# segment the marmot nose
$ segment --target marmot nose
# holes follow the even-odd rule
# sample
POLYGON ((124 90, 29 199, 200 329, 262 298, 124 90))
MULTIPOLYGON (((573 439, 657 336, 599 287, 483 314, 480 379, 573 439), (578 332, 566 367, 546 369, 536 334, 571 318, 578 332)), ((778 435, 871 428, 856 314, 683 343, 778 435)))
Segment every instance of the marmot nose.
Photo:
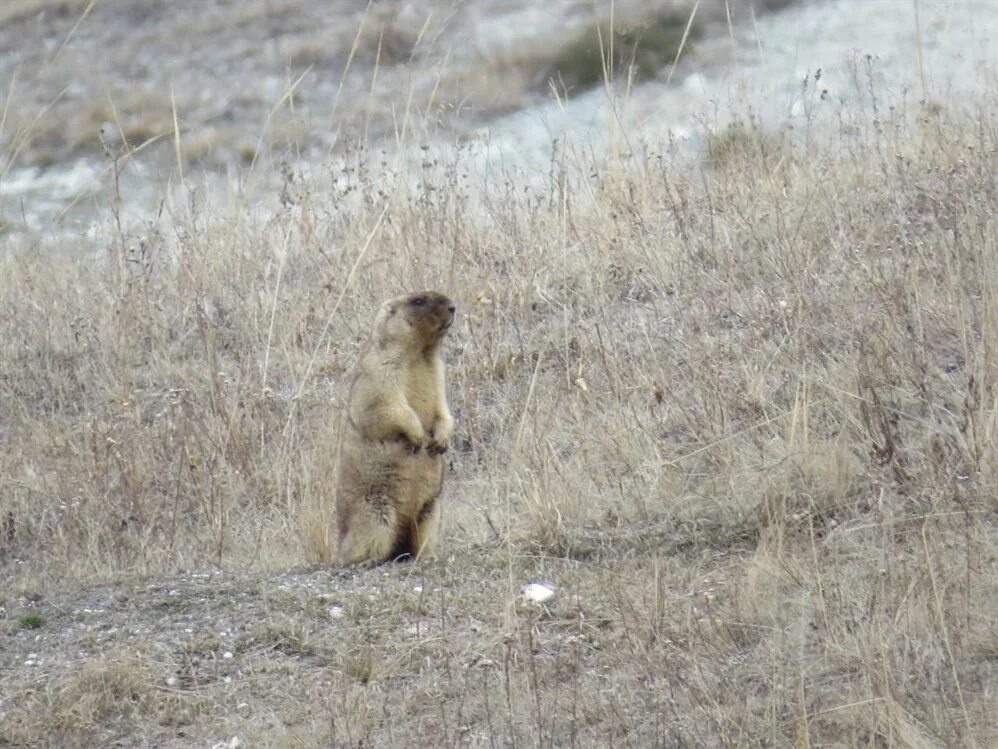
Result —
POLYGON ((456 305, 452 303, 450 304, 449 304, 447 308, 449 312, 452 316, 455 314, 456 310, 456 305))

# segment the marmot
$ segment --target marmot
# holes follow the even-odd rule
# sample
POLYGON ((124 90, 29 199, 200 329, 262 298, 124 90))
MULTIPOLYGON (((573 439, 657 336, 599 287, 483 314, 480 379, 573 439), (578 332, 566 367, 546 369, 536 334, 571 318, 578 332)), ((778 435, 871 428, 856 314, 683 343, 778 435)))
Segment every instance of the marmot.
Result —
POLYGON ((376 318, 371 338, 357 365, 350 389, 346 430, 342 440, 336 501, 340 560, 343 564, 416 558, 433 552, 440 516, 438 497, 442 486, 443 466, 442 453, 446 451, 455 425, 446 400, 444 363, 441 354, 441 344, 455 317, 455 303, 437 292, 419 292, 384 302, 376 318))

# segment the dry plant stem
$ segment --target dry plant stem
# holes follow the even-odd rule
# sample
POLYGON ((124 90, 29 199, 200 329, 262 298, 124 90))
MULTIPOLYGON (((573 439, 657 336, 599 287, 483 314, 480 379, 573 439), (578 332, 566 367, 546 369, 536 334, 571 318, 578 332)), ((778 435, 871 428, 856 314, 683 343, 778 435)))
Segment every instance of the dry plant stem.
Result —
POLYGON ((271 351, 281 283, 288 254, 288 247, 291 237, 291 231, 290 226, 285 234, 284 242, 279 253, 278 269, 273 292, 264 356, 261 378, 261 391, 265 391, 267 387, 267 377, 271 351))
MULTIPOLYGON (((679 60, 687 44, 696 14, 700 4, 700 0, 696 0, 690 12, 683 34, 681 41, 677 49, 673 63, 669 70, 667 77, 667 84, 670 82, 679 60)), ((730 29, 730 9, 726 7, 729 23, 730 29)), ((754 11, 753 9, 753 23, 754 21, 754 11)))
POLYGON ((387 204, 378 217, 359 252, 357 257, 349 270, 339 295, 328 316, 319 336, 316 344, 299 379, 299 385, 295 397, 292 401, 292 407, 284 427, 285 435, 291 426, 295 405, 308 384, 310 376, 320 351, 325 343, 326 336, 335 317, 339 310, 345 295, 350 288, 355 274, 359 266, 378 231, 389 208, 387 204))
MULTIPOLYGON (((507 626, 511 628, 515 628, 515 610, 512 605, 516 598, 516 584, 514 572, 514 551, 512 543, 513 535, 512 523, 514 516, 512 501, 512 486, 508 486, 506 492, 506 541, 508 584, 508 598, 509 604, 507 626)), ((537 362, 529 385, 521 412, 520 419, 511 453, 511 462, 516 463, 519 457, 525 423, 531 404, 538 374, 544 353, 538 352, 537 362)), ((518 477, 514 471, 510 477, 518 477)))
POLYGON ((251 162, 248 168, 248 172, 252 174, 257 164, 258 158, 263 149, 263 145, 268 131, 275 116, 286 104, 292 105, 294 94, 297 89, 306 78, 311 69, 311 66, 302 73, 289 85, 285 89, 280 98, 273 106, 267 115, 266 120, 260 132, 251 162))
MULTIPOLYGON (((968 730, 972 732, 973 728, 964 698, 959 676, 957 670, 950 637, 947 629, 945 613, 943 608, 942 597, 938 584, 927 533, 927 524, 923 524, 921 530, 921 538, 926 560, 926 564, 932 589, 933 599, 937 621, 946 650, 947 657, 952 675, 953 681, 968 730)), ((976 747, 976 743, 971 732, 968 736, 969 746, 976 747)))
POLYGON ((181 137, 177 109, 176 98, 172 79, 170 85, 170 98, 173 129, 173 138, 174 152, 179 183, 184 185, 184 175, 183 160, 181 152, 181 137))

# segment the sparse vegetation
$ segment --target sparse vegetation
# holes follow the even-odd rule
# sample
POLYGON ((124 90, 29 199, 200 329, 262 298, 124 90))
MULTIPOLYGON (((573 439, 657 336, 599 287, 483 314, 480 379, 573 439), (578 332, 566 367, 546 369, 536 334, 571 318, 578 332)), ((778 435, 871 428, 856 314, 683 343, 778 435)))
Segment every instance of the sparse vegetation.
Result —
POLYGON ((0 59, 0 74, 11 79, 3 91, 0 171, 29 166, 43 167, 102 154, 97 134, 103 123, 112 123, 134 148, 145 145, 144 163, 168 170, 178 150, 191 167, 225 169, 251 165, 275 170, 288 152, 320 161, 340 140, 392 137, 402 119, 408 128, 427 135, 442 121, 472 131, 490 116, 534 104, 567 86, 574 94, 600 82, 606 66, 616 76, 649 79, 687 53, 704 28, 718 29, 746 14, 741 4, 664 0, 620 5, 611 23, 611 4, 579 4, 563 8, 571 23, 553 35, 535 27, 529 8, 505 7, 515 28, 504 46, 483 49, 478 39, 483 3, 453 4, 447 0, 408 3, 380 0, 367 4, 302 2, 298 0, 252 0, 216 5, 207 19, 197 3, 168 4, 149 0, 9 0, 0 10, 0 44, 13 44, 40 24, 70 42, 54 50, 45 45, 24 45, 9 61, 0 59), (217 41, 219 31, 238 29, 238 51, 217 41), (385 68, 406 65, 405 76, 392 76, 385 68), (78 75, 100 59, 95 75, 78 75))
POLYGON ((565 44, 558 47, 544 77, 546 85, 548 79, 555 79, 559 88, 570 90, 583 90, 599 84, 610 75, 616 76, 649 78, 691 53, 693 43, 702 33, 701 26, 688 16, 672 12, 653 13, 632 22, 613 23, 609 20, 597 22, 581 30, 565 44))
POLYGON ((40 629, 46 621, 42 615, 35 613, 30 613, 20 617, 18 624, 23 629, 40 629))
POLYGON ((719 132, 709 134, 706 147, 706 160, 714 171, 728 170, 739 171, 748 163, 767 167, 771 170, 779 166, 784 155, 788 155, 784 150, 782 141, 786 134, 775 134, 767 131, 752 117, 747 121, 739 119, 727 125, 719 132))
POLYGON ((100 259, 49 253, 43 243, 2 257, 0 282, 0 746, 211 745, 278 746, 517 745, 986 747, 998 742, 993 685, 998 682, 998 453, 998 219, 996 91, 976 113, 940 104, 886 106, 872 75, 847 127, 770 134, 750 120, 703 132, 704 152, 692 157, 638 139, 604 157, 564 144, 543 181, 512 172, 483 192, 465 150, 393 168, 352 143, 310 176, 287 166, 273 213, 262 220, 236 194, 227 209, 208 211, 197 197, 163 198, 170 222, 109 230, 100 259), (378 301, 412 288, 443 288, 458 301, 460 318, 446 347, 457 432, 449 457, 440 559, 423 564, 331 571, 329 495, 348 372, 378 301), (559 593, 542 607, 522 602, 519 585, 530 579, 552 580, 559 593))

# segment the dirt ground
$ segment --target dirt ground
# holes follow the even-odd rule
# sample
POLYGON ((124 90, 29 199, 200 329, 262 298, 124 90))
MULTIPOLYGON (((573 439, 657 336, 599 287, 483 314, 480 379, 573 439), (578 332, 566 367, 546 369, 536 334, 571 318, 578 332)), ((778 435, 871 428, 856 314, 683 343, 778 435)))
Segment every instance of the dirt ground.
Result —
MULTIPOLYGON (((670 575, 666 567, 680 566, 665 546, 656 548, 657 602, 643 601, 644 581, 621 587, 619 575, 646 576, 652 572, 645 559, 616 559, 611 580, 597 557, 586 564, 553 559, 522 563, 511 590, 508 571, 488 559, 472 567, 457 561, 385 567, 362 572, 315 569, 276 574, 208 572, 122 582, 59 595, 30 592, 6 602, 2 621, 4 745, 89 746, 386 746, 421 735, 434 745, 486 746, 493 743, 602 744, 615 733, 633 745, 661 744, 682 723, 695 736, 695 720, 675 702, 676 675, 655 668, 689 662, 683 642, 672 640, 663 623, 691 617, 712 631, 722 625, 711 614, 714 586, 709 573, 670 575), (543 605, 526 601, 519 588, 528 570, 559 581, 555 598, 543 605), (655 631, 627 631, 642 623, 625 621, 650 606, 658 607, 655 631), (621 658, 633 663, 626 676, 606 664, 621 658), (20 624, 29 612, 42 618, 36 630, 20 624), (655 666, 639 653, 648 647, 657 652, 655 666)), ((717 558, 700 562, 716 570, 717 558)))

